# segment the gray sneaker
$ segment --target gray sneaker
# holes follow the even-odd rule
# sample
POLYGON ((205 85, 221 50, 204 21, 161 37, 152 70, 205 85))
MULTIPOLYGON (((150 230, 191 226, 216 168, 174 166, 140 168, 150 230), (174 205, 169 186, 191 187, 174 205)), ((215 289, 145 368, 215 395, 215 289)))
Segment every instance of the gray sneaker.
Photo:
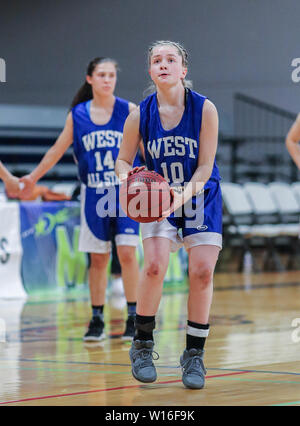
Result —
POLYGON ((136 340, 132 342, 129 354, 132 366, 132 373, 135 379, 147 383, 156 381, 157 376, 155 367, 152 361, 153 359, 157 360, 160 356, 155 352, 153 350, 154 342, 151 340, 144 341, 140 340, 136 340), (157 355, 157 358, 153 358, 153 352, 157 355))
POLYGON ((182 381, 184 385, 188 388, 195 389, 200 389, 204 387, 206 370, 203 363, 203 359, 204 351, 199 349, 192 348, 188 350, 184 350, 183 354, 180 359, 180 363, 182 368, 182 381))

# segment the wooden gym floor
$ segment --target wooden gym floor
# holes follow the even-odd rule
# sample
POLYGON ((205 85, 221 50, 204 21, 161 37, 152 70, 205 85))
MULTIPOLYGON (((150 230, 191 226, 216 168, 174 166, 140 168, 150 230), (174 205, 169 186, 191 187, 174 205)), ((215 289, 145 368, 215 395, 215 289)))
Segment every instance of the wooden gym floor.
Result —
POLYGON ((89 296, 87 290, 65 295, 40 298, 32 297, 25 302, 0 300, 0 316, 5 322, 7 339, 0 344, 0 405, 57 405, 146 406, 265 405, 300 405, 300 318, 300 272, 248 274, 216 273, 214 282, 215 290, 211 314, 211 332, 206 344, 205 363, 207 370, 206 387, 202 390, 189 390, 182 387, 179 357, 184 348, 185 336, 187 287, 183 285, 165 289, 157 319, 157 330, 155 334, 155 348, 161 357, 156 362, 158 378, 154 384, 140 384, 131 375, 128 354, 130 344, 122 342, 119 337, 123 330, 125 312, 122 300, 109 298, 105 314, 108 339, 98 344, 84 344, 82 340, 90 315, 89 296))

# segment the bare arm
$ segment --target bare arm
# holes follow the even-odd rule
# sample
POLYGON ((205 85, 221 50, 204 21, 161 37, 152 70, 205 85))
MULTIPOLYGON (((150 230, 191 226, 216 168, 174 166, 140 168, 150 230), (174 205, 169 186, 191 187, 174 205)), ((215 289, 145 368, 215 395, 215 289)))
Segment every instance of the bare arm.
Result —
MULTIPOLYGON (((138 148, 145 162, 145 156, 144 145, 142 140, 140 140, 140 143, 138 148)), ((131 112, 138 108, 136 104, 132 103, 129 103, 129 112, 131 112)))
POLYGON ((0 179, 2 179, 5 185, 6 193, 7 191, 8 196, 14 197, 18 196, 20 190, 19 185, 19 179, 12 175, 9 171, 3 164, 0 160, 0 179))
POLYGON ((140 113, 139 108, 135 108, 129 115, 126 120, 124 126, 123 133, 123 137, 115 167, 115 171, 117 175, 121 181, 127 178, 128 173, 131 171, 134 160, 140 143, 141 137, 139 131, 140 113))
POLYGON ((299 113, 295 122, 294 122, 287 135, 286 140, 286 145, 287 149, 296 165, 297 165, 298 169, 300 169, 300 149, 299 145, 300 137, 300 115, 299 113))
POLYGON ((66 120, 65 126, 63 130, 54 144, 46 153, 38 165, 30 174, 25 176, 19 180, 25 184, 25 188, 22 192, 22 195, 27 196, 30 194, 33 188, 37 181, 49 171, 61 158, 73 141, 73 122, 72 115, 73 114, 69 113, 66 120))

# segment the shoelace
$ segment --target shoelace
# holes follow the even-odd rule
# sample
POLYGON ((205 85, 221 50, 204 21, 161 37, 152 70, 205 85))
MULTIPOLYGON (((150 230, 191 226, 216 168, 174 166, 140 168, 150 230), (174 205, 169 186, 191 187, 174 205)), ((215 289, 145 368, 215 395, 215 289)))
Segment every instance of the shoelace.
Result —
POLYGON ((152 349, 142 348, 138 350, 137 351, 137 357, 135 358, 140 358, 141 360, 140 367, 144 367, 150 365, 149 362, 150 360, 152 365, 152 360, 156 360, 155 361, 159 359, 159 355, 156 351, 152 351, 152 349), (154 353, 157 356, 155 357, 154 358, 154 353))
POLYGON ((205 375, 207 371, 204 366, 202 358, 199 356, 195 355, 195 356, 187 358, 182 364, 182 371, 186 370, 185 371, 185 373, 194 373, 198 374, 199 372, 199 368, 200 366, 203 370, 205 375))

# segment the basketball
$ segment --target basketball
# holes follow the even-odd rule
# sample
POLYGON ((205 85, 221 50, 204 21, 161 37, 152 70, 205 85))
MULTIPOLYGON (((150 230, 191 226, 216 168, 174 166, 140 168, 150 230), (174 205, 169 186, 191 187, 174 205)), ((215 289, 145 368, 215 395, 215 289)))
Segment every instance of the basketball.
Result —
POLYGON ((153 222, 160 218, 163 211, 167 210, 170 206, 173 198, 171 192, 170 187, 166 180, 160 175, 153 171, 143 170, 130 176, 126 180, 122 185, 120 191, 120 204, 127 216, 136 221, 142 223, 153 222))

